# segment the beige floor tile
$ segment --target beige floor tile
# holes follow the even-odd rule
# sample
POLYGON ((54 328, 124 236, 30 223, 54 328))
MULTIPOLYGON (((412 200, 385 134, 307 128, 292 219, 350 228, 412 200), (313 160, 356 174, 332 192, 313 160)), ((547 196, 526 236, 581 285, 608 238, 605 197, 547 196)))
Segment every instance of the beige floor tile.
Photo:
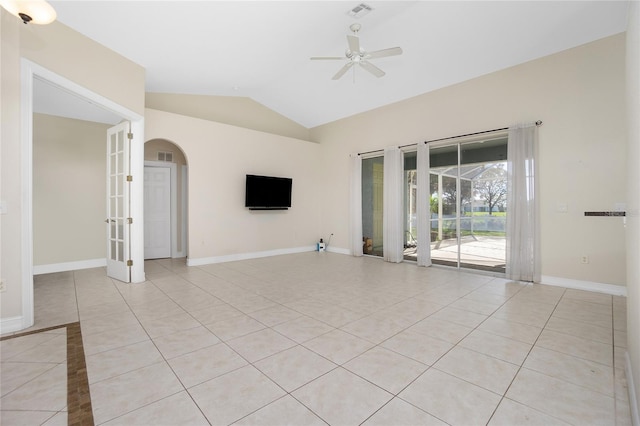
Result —
POLYGON ((400 320, 395 316, 388 317, 385 315, 371 315, 343 326, 341 329, 342 330, 361 338, 377 344, 393 336, 406 328, 407 324, 400 320))
POLYGON ((409 330, 398 334, 390 339, 382 343, 381 346, 388 349, 418 361, 427 365, 431 365, 435 362, 453 347, 451 343, 424 335, 409 330))
POLYGON ((593 303, 602 304, 610 307, 612 303, 612 296, 610 295, 581 290, 567 289, 564 295, 564 299, 569 299, 576 300, 593 303))
POLYGON ((136 370, 93 384, 91 388, 92 405, 95 423, 100 424, 184 390, 181 384, 166 363, 163 362, 136 370))
POLYGON ((428 370, 401 393, 399 397, 451 425, 465 425, 486 424, 500 401, 501 397, 494 393, 440 371, 432 368, 428 370))
POLYGON ((449 306, 453 308, 460 309, 476 313, 483 315, 490 315, 498 309, 503 303, 487 303, 489 302, 474 300, 466 297, 457 300, 450 305, 449 306))
POLYGON ((241 316, 237 316, 224 320, 212 323, 207 325, 207 328, 211 331, 223 341, 227 341, 239 337, 264 329, 265 325, 259 322, 247 315, 242 314, 241 316))
POLYGON ((445 426, 446 424, 437 418, 414 406, 398 398, 395 398, 388 403, 363 423, 363 426, 379 426, 402 425, 410 426, 411 425, 438 426, 445 426))
POLYGON ((524 361, 532 346, 532 345, 504 337, 478 330, 477 329, 460 342, 460 346, 503 360, 516 365, 521 365, 524 361))
POLYGON ((0 365, 0 396, 3 396, 48 371, 57 366, 57 364, 53 363, 19 362, 3 362, 0 365))
POLYGON ((302 404, 290 396, 286 395, 263 408, 245 417, 233 425, 242 426, 272 426, 276 425, 281 426, 324 426, 327 424, 302 404))
POLYGON ((94 383, 107 379, 141 368, 164 361, 163 357, 151 341, 145 341, 91 355, 85 357, 89 382, 94 383))
POLYGON ((50 333, 38 333, 0 341, 0 361, 9 360, 17 355, 56 338, 59 335, 55 333, 50 333))
POLYGON ((335 364, 307 349, 302 346, 296 346, 278 353, 258 361, 253 365, 288 392, 290 392, 326 373, 337 367, 335 364))
POLYGON ((535 346, 524 363, 524 367, 592 390, 610 396, 614 396, 613 375, 613 368, 596 362, 535 346))
POLYGON ((477 313, 451 307, 446 307, 430 316, 429 318, 432 318, 452 322, 456 324, 468 327, 475 328, 487 318, 487 315, 477 313))
POLYGON ((549 320, 544 329, 571 335, 589 340, 593 340, 605 344, 612 344, 612 335, 613 333, 611 327, 603 327, 569 319, 560 317, 553 315, 549 320))
POLYGON ((317 337, 330 331, 334 330, 334 327, 322 322, 307 316, 302 316, 302 317, 277 325, 273 329, 293 340, 299 343, 302 343, 317 337))
POLYGON ((2 358, 3 361, 19 360, 20 362, 51 363, 61 363, 65 361, 67 357, 67 338, 66 333, 62 335, 58 335, 54 338, 22 352, 10 358, 2 358))
POLYGON ((202 326, 193 328, 176 333, 162 336, 153 339, 154 343, 166 359, 170 359, 206 347, 219 343, 220 339, 210 332, 207 328, 202 326))
POLYGON ((393 394, 397 394, 399 392, 426 370, 429 366, 381 347, 375 347, 343 365, 344 368, 373 383, 393 394))
POLYGON ((480 330, 515 340, 530 344, 534 343, 542 331, 541 328, 525 324, 510 321, 498 318, 490 317, 477 328, 480 330))
POLYGON ((67 370, 66 363, 59 364, 28 382, 7 394, 0 399, 0 407, 4 410, 39 410, 56 412, 62 410, 67 404, 67 370))
POLYGON ((105 332, 117 328, 131 326, 135 326, 138 322, 137 318, 129 311, 124 311, 116 315, 109 315, 100 317, 96 317, 84 320, 81 323, 81 327, 83 336, 87 336, 93 334, 105 332))
POLYGON ((505 397, 501 402, 488 424, 490 426, 512 426, 516 425, 523 426, 568 426, 571 424, 550 416, 527 406, 511 400, 505 397))
POLYGON ((268 308, 249 313, 249 315, 266 326, 271 327, 301 317, 302 314, 286 307, 281 305, 277 305, 268 308))
POLYGON ((329 306, 329 307, 310 312, 308 315, 316 319, 326 323, 334 327, 340 327, 357 320, 365 316, 346 309, 335 306, 329 306))
POLYGON ((614 394, 617 401, 629 402, 629 394, 628 383, 626 377, 626 373, 624 369, 616 368, 614 370, 614 394))
POLYGON ((54 416, 57 412, 49 411, 12 411, 3 409, 0 413, 0 423, 4 426, 18 426, 41 425, 54 416))
POLYGON ((295 346, 295 342, 276 332, 270 329, 264 329, 244 336, 229 340, 228 345, 250 362, 254 362, 295 346))
POLYGON ((513 400, 549 415, 563 420, 572 424, 610 424, 615 417, 614 399, 587 389, 522 367, 506 396, 513 400))
POLYGON ((179 313, 179 314, 157 319, 145 320, 142 324, 149 337, 154 338, 198 327, 201 325, 200 323, 187 313, 179 313))
POLYGON ((440 359, 433 367, 471 383, 496 393, 500 395, 504 394, 518 371, 519 367, 515 365, 499 359, 461 347, 455 347, 440 359))
POLYGON ((613 366, 613 354, 610 345, 605 344, 570 335, 549 330, 544 330, 536 343, 537 346, 590 360, 609 366, 613 366))
POLYGON ((141 342, 150 339, 140 324, 117 328, 87 336, 83 336, 83 340, 85 356, 92 355, 101 352, 141 342))
POLYGON ((209 424, 202 413, 185 390, 123 415, 104 424, 110 426, 151 425, 192 426, 205 426, 209 424))
POLYGON ((340 365, 359 355, 375 345, 370 342, 347 333, 340 330, 333 330, 318 337, 304 343, 304 346, 339 365, 340 365))
POLYGON ((449 343, 456 344, 472 331, 473 331, 473 328, 464 326, 447 321, 436 319, 432 317, 428 317, 412 326, 409 330, 425 335, 449 342, 449 343))
POLYGON ((252 366, 247 366, 190 388, 189 393, 212 425, 227 425, 239 420, 251 413, 284 396, 285 392, 267 377, 252 366))
POLYGON ((68 424, 68 414, 66 411, 62 411, 57 413, 46 421, 46 422, 41 425, 43 426, 67 426, 68 424))
POLYGON ((212 323, 226 320, 234 317, 243 316, 242 312, 227 304, 224 304, 188 312, 203 325, 207 325, 212 323))
POLYGON ((392 398, 391 394, 355 375, 341 368, 337 368, 297 390, 292 395, 328 423, 332 425, 356 425, 361 423, 369 417, 392 398), (348 392, 343 391, 348 388, 348 392))
POLYGON ((190 388, 194 386, 219 376, 247 365, 247 361, 223 343, 220 343, 173 358, 168 361, 170 365, 180 380, 186 388, 190 388))

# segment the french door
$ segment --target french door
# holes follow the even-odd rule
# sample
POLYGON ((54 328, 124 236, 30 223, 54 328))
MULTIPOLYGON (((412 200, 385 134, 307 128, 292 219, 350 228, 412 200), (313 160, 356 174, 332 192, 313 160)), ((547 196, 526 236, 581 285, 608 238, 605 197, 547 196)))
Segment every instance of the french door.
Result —
POLYGON ((130 253, 130 226, 132 222, 130 212, 130 184, 131 180, 130 171, 130 122, 123 122, 107 130, 107 215, 106 223, 107 245, 107 275, 120 281, 125 282, 131 282, 130 270, 131 266, 130 253))

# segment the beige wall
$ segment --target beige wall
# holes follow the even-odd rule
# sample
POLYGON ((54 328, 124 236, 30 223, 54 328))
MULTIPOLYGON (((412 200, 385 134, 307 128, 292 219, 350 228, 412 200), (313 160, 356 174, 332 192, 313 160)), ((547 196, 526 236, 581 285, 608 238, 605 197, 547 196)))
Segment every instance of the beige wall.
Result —
POLYGON ((104 220, 106 216, 106 132, 110 125, 34 113, 33 130, 33 232, 34 266, 106 258, 106 241, 104 220))
POLYGON ((628 353, 631 364, 633 382, 635 386, 635 401, 631 401, 632 406, 635 402, 635 424, 640 424, 638 413, 640 406, 640 260, 640 170, 638 166, 640 162, 640 5, 637 1, 630 6, 627 34, 626 73, 628 149, 628 210, 629 214, 627 225, 627 319, 628 353))
POLYGON ((309 140, 309 130, 303 126, 281 115, 250 98, 242 97, 193 95, 156 93, 146 93, 146 107, 152 109, 175 113, 255 130, 305 140, 309 140))
POLYGON ((145 116, 145 134, 148 139, 165 139, 179 146, 185 155, 189 168, 188 219, 189 259, 205 259, 249 253, 313 246, 319 237, 320 205, 318 190, 322 183, 319 171, 320 144, 305 141, 151 109, 147 109, 145 116), (255 212, 244 208, 245 174, 258 174, 293 178, 292 208, 287 211, 255 212))
POLYGON ((187 165, 185 157, 179 147, 169 141, 158 139, 145 142, 144 148, 144 157, 145 161, 158 161, 158 152, 171 152, 173 160, 172 162, 176 164, 176 183, 177 187, 176 194, 177 212, 176 216, 177 222, 177 231, 176 235, 178 252, 183 252, 182 241, 182 222, 184 213, 182 208, 183 204, 183 193, 182 189, 183 185, 183 175, 182 170, 187 165))
POLYGON ((0 308, 2 324, 14 323, 21 320, 22 312, 23 270, 22 260, 23 228, 23 213, 21 209, 23 185, 21 164, 20 93, 20 58, 24 57, 136 113, 144 114, 144 69, 58 22, 46 26, 24 25, 21 21, 0 8, 1 57, 0 70, 0 97, 2 129, 1 134, 1 188, 0 198, 7 207, 7 213, 1 216, 0 232, 2 237, 1 248, 0 273, 8 288, 0 297, 0 308))
POLYGON ((612 211, 616 202, 626 202, 626 162, 624 57, 625 53, 625 35, 621 34, 534 61, 312 129, 311 137, 322 144, 322 169, 331 173, 324 173, 321 186, 323 211, 322 233, 334 233, 333 247, 348 248, 348 154, 508 126, 519 122, 543 120, 544 124, 540 129, 540 165, 542 256, 542 274, 553 277, 620 285, 625 285, 625 252, 623 220, 619 218, 585 218, 584 211, 612 211), (569 209, 567 213, 556 212, 558 203, 566 203, 569 209), (579 263, 582 254, 590 256, 590 263, 586 265, 579 263))
POLYGON ((6 214, 0 215, 0 234, 1 238, 0 255, 0 277, 5 282, 6 292, 0 295, 0 314, 2 319, 21 316, 21 282, 22 278, 21 269, 22 242, 21 237, 21 228, 22 220, 21 205, 20 131, 20 104, 19 39, 19 25, 14 17, 0 8, 0 120, 1 124, 0 129, 0 198, 6 207, 6 214))

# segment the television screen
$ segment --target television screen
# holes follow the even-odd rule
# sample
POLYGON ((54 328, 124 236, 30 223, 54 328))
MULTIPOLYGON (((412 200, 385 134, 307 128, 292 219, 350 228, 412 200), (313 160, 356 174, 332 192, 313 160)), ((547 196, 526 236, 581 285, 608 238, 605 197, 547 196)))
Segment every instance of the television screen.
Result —
POLYGON ((291 207, 291 201, 292 179, 288 178, 252 175, 246 175, 245 207, 255 210, 284 209, 291 207))

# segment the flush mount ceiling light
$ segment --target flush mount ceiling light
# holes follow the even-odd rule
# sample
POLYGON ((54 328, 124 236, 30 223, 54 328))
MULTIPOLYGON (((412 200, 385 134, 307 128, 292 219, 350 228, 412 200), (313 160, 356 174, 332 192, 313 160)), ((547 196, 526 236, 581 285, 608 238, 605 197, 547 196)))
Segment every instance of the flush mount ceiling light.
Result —
POLYGON ((10 13, 20 18, 25 24, 30 23, 43 25, 51 23, 55 20, 57 15, 56 12, 52 6, 44 0, 0 0, 0 5, 10 13))

